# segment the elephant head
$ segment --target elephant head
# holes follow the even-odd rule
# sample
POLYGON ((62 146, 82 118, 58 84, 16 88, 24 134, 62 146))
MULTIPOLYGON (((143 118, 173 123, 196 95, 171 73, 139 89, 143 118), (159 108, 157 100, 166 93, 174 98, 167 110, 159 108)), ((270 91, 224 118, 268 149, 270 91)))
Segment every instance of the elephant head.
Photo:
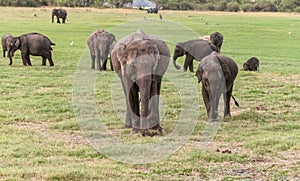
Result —
POLYGON ((60 20, 58 19, 62 18, 62 23, 65 23, 65 21, 67 17, 67 11, 64 9, 60 8, 58 9, 53 9, 52 12, 52 24, 54 21, 54 16, 58 17, 57 18, 57 23, 60 23, 60 20))
POLYGON ((180 66, 176 64, 176 60, 177 58, 182 56, 186 54, 187 51, 185 50, 182 44, 183 43, 177 43, 174 50, 173 59, 173 63, 176 69, 180 69, 180 66))
POLYGON ((148 129, 153 127, 158 124, 156 119, 151 119, 157 116, 154 112, 156 104, 151 104, 151 97, 154 92, 153 87, 157 80, 155 78, 155 73, 158 66, 158 62, 160 58, 159 50, 155 44, 149 40, 137 40, 139 41, 134 41, 127 44, 120 44, 116 52, 116 58, 120 63, 121 67, 120 71, 122 84, 125 89, 125 93, 128 97, 127 101, 132 113, 134 118, 131 117, 131 119, 137 119, 137 124, 132 125, 134 129, 140 129, 143 135, 151 135, 148 129), (139 107, 138 90, 140 93, 140 105, 139 107))
MULTIPOLYGON (((202 82, 202 95, 206 108, 209 119, 213 121, 218 119, 218 110, 219 102, 221 95, 223 95, 224 101, 224 105, 225 109, 224 112, 224 116, 230 116, 230 99, 232 95, 233 83, 238 72, 238 68, 235 62, 230 58, 224 55, 221 55, 216 52, 214 52, 202 59, 199 65, 197 70, 196 75, 198 79, 198 83, 202 82)), ((239 103, 235 102, 236 106, 239 103)))
POLYGON ((215 32, 210 35, 210 39, 211 43, 215 45, 217 49, 218 53, 219 52, 221 51, 221 47, 223 43, 223 40, 224 38, 222 34, 218 32, 215 32))
POLYGON ((19 49, 20 49, 21 44, 21 40, 20 37, 11 37, 7 39, 6 43, 8 54, 9 60, 10 58, 10 64, 8 65, 12 65, 12 57, 14 56, 14 52, 19 49))

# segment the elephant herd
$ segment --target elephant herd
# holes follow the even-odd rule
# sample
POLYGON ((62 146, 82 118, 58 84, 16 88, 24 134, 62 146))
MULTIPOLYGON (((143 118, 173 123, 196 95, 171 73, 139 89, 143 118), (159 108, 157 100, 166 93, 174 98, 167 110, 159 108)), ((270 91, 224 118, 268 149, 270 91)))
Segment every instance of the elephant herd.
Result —
MULTIPOLYGON (((170 60, 170 50, 166 43, 160 38, 150 34, 146 34, 140 29, 116 41, 115 36, 102 28, 91 33, 87 40, 91 58, 91 69, 103 70, 107 69, 106 65, 109 56, 111 69, 120 78, 126 102, 126 114, 125 127, 130 128, 135 132, 140 132, 144 136, 152 136, 156 134, 162 134, 162 127, 160 126, 159 105, 159 99, 162 81, 163 76, 167 70, 170 60)), ((216 32, 209 35, 209 40, 197 39, 177 43, 174 49, 173 60, 174 67, 179 70, 180 66, 175 63, 177 58, 186 55, 183 70, 193 72, 193 61, 194 59, 200 62, 195 74, 198 79, 198 83, 202 82, 202 95, 205 105, 208 117, 210 121, 218 121, 218 109, 219 101, 222 95, 224 99, 224 116, 230 116, 230 101, 232 97, 238 107, 239 106, 232 94, 234 81, 238 73, 238 67, 232 58, 220 53, 223 40, 223 34, 216 32)), ((46 59, 48 59, 50 66, 55 66, 52 59, 51 46, 55 44, 47 36, 37 33, 29 33, 14 37, 8 33, 2 37, 3 57, 7 50, 10 61, 10 65, 12 65, 12 59, 16 50, 20 49, 23 65, 31 65, 29 55, 42 56, 42 65, 46 66, 46 59)), ((243 70, 258 71, 259 60, 255 57, 253 57, 243 64, 243 70)), ((65 23, 66 14, 62 22, 65 23)))
MULTIPOLYGON (((170 50, 164 41, 158 37, 145 33, 140 29, 120 39, 114 43, 115 39, 114 35, 102 29, 92 32, 87 41, 90 51, 92 61, 91 68, 95 70, 95 60, 97 61, 97 70, 105 70, 107 60, 108 52, 110 52, 111 71, 113 69, 120 79, 125 97, 126 103, 126 113, 125 128, 130 128, 135 132, 140 132, 144 136, 152 136, 156 134, 162 134, 162 127, 160 126, 159 105, 159 99, 162 79, 168 67, 170 60, 170 50)), ((176 59, 181 56, 186 55, 184 66, 185 72, 188 68, 193 73, 193 59, 200 61, 196 74, 198 79, 198 83, 202 82, 202 95, 205 105, 208 117, 210 121, 218 121, 218 106, 220 97, 224 94, 224 99, 225 105, 224 116, 230 116, 230 99, 233 98, 237 106, 239 106, 232 94, 234 81, 238 73, 238 66, 230 57, 220 54, 221 47, 223 42, 223 35, 217 31, 210 36, 210 41, 200 39, 177 43, 174 50, 173 61, 175 68, 180 68, 176 63, 176 59)))

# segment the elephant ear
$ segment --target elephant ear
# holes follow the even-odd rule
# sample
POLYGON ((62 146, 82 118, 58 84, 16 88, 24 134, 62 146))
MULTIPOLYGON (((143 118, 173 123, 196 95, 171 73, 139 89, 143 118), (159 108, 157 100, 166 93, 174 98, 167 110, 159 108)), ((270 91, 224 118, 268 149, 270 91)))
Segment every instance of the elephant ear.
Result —
POLYGON ((155 63, 153 70, 155 71, 158 65, 158 61, 160 61, 160 55, 159 50, 156 44, 153 44, 153 47, 151 47, 150 46, 149 51, 150 56, 152 54, 153 55, 155 60, 156 60, 155 63))
POLYGON ((127 58, 127 54, 126 49, 127 48, 126 44, 122 43, 120 43, 118 48, 117 51, 117 59, 121 61, 119 62, 123 62, 125 58, 126 59, 127 58))
POLYGON ((196 75, 198 79, 198 83, 200 83, 202 79, 203 70, 202 67, 199 67, 197 70, 195 75, 196 75))
POLYGON ((20 39, 16 39, 14 43, 14 45, 18 48, 19 48, 21 41, 20 43, 20 39))
POLYGON ((223 57, 218 54, 216 54, 216 56, 222 69, 225 79, 226 80, 227 80, 231 77, 231 73, 229 68, 227 64, 226 65, 225 61, 224 57, 223 57))

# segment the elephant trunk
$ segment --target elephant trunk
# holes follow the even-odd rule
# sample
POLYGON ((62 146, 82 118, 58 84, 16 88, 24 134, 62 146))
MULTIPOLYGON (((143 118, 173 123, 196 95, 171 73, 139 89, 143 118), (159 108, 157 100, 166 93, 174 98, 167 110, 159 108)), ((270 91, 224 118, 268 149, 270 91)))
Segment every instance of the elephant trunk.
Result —
POLYGON ((173 64, 176 69, 180 69, 180 66, 176 64, 176 61, 177 57, 174 57, 173 60, 173 64))
POLYGON ((52 14, 52 24, 54 21, 54 16, 56 15, 52 14))
POLYGON ((140 97, 141 99, 141 111, 140 126, 143 136, 152 136, 152 134, 147 130, 149 129, 151 124, 149 118, 150 113, 151 111, 149 108, 151 83, 151 81, 150 77, 146 76, 148 77, 143 77, 142 80, 139 80, 140 97))

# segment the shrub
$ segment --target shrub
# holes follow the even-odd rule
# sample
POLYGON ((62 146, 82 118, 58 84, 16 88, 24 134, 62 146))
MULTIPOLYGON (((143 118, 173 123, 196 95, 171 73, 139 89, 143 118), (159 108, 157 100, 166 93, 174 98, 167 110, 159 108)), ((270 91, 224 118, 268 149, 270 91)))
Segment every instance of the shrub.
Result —
POLYGON ((270 12, 277 12, 278 10, 277 8, 273 3, 265 1, 260 1, 256 3, 255 4, 254 9, 255 11, 270 12))
POLYGON ((206 3, 200 6, 200 10, 207 11, 212 11, 216 10, 216 6, 212 3, 206 3))
POLYGON ((179 7, 180 5, 180 10, 194 10, 196 6, 197 5, 191 2, 183 2, 181 3, 180 3, 179 7))
POLYGON ((243 11, 246 12, 254 12, 254 5, 252 4, 245 4, 243 7, 243 11))
POLYGON ((227 8, 227 2, 225 1, 221 1, 218 5, 217 3, 216 10, 219 11, 225 11, 227 8))
MULTIPOLYGON (((290 12, 294 11, 294 10, 297 6, 298 5, 297 2, 298 4, 297 0, 282 0, 281 5, 280 3, 280 7, 281 11, 285 11, 290 12)), ((299 4, 300 6, 300 3, 299 4)))
POLYGON ((236 2, 230 2, 229 4, 228 2, 227 10, 230 12, 238 12, 240 9, 240 7, 238 3, 236 2))
POLYGON ((300 7, 298 7, 294 9, 294 12, 300 13, 300 7))

